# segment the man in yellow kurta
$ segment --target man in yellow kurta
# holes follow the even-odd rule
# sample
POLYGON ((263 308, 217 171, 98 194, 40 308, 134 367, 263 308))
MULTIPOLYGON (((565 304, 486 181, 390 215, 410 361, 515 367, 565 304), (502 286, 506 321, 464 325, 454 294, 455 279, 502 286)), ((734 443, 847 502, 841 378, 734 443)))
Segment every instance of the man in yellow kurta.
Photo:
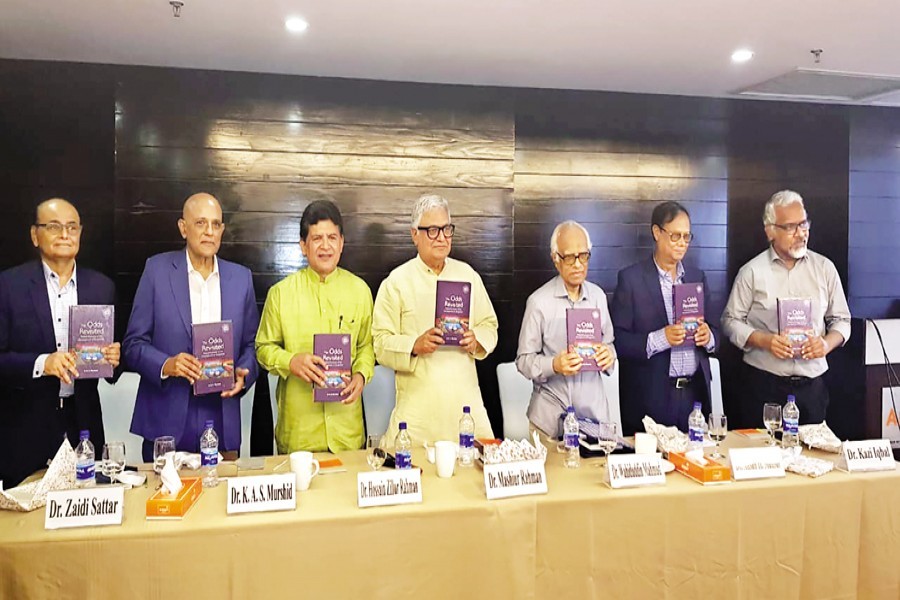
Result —
POLYGON ((414 442, 458 439, 458 425, 464 406, 469 405, 476 425, 476 437, 493 438, 493 433, 483 404, 474 361, 485 358, 496 347, 498 323, 496 315, 480 276, 467 264, 449 257, 454 230, 446 200, 437 194, 420 197, 413 211, 411 235, 419 255, 395 268, 380 286, 374 307, 373 330, 376 356, 380 364, 396 371, 396 402, 386 434, 389 446, 397 433, 399 422, 405 421, 414 442), (468 282, 471 288, 469 327, 463 335, 460 346, 445 346, 440 329, 434 326, 437 280, 468 282))
POLYGON ((360 393, 374 371, 374 355, 371 332, 373 303, 371 291, 363 280, 338 266, 344 242, 341 213, 333 203, 324 200, 311 203, 305 210, 301 219, 301 249, 309 265, 273 286, 268 293, 256 339, 257 357, 262 366, 279 377, 277 388, 278 417, 275 432, 277 451, 282 454, 300 450, 333 452, 361 448, 365 439, 360 393), (352 347, 351 380, 342 393, 342 402, 313 402, 313 384, 324 385, 325 360, 313 354, 313 335, 322 333, 350 333, 352 347))

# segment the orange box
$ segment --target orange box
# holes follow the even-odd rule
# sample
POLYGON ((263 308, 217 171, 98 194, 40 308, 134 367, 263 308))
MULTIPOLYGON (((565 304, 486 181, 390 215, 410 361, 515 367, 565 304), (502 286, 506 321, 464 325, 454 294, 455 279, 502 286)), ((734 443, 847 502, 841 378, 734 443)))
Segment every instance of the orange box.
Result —
POLYGON ((182 478, 182 487, 176 496, 170 496, 161 488, 146 501, 146 519, 180 519, 184 517, 202 493, 202 485, 201 478, 182 478))
POLYGON ((707 465, 701 465, 686 458, 684 454, 680 453, 670 452, 668 455, 668 460, 675 465, 677 471, 704 485, 731 483, 731 468, 718 462, 706 456, 707 465))

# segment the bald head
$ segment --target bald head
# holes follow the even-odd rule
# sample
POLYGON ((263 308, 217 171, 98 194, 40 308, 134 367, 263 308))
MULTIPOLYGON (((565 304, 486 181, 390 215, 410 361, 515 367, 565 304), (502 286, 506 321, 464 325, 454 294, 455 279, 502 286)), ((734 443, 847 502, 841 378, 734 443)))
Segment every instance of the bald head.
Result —
POLYGON ((189 197, 185 202, 183 208, 183 215, 178 224, 180 232, 187 245, 187 249, 195 268, 203 261, 210 262, 219 250, 224 230, 223 216, 220 204, 215 197, 207 193, 198 193, 189 197))
POLYGON ((221 220, 221 207, 218 200, 212 195, 204 192, 199 192, 188 197, 183 206, 183 213, 182 218, 189 222, 192 220, 188 217, 193 217, 200 212, 204 212, 204 208, 211 208, 219 213, 219 220, 221 220))
POLYGON ((77 209, 68 201, 62 198, 50 198, 39 203, 36 208, 35 215, 35 223, 41 223, 47 221, 47 215, 51 213, 63 212, 69 215, 74 214, 76 218, 76 222, 80 220, 77 209))

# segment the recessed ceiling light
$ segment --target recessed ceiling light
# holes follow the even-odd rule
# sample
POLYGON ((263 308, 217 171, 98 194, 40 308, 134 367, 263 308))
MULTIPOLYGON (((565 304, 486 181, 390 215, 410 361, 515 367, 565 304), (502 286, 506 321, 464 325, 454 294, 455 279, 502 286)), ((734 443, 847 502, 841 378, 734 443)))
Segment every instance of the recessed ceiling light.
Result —
POLYGON ((308 23, 301 18, 297 17, 293 17, 286 19, 285 26, 288 31, 292 33, 301 33, 305 31, 308 27, 308 23))
POLYGON ((752 59, 754 55, 753 51, 746 49, 739 49, 734 51, 731 57, 732 62, 739 63, 743 63, 748 61, 752 59))

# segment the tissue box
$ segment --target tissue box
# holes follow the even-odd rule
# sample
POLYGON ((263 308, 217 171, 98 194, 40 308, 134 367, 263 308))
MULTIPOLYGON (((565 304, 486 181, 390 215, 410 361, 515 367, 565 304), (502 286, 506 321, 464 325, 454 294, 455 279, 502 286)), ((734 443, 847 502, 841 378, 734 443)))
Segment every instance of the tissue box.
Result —
POLYGON ((727 483, 731 483, 731 471, 729 467, 717 462, 709 457, 704 457, 707 462, 706 466, 689 460, 683 453, 668 452, 668 460, 675 465, 677 471, 698 482, 705 485, 727 483))
POLYGON ((169 519, 182 519, 198 499, 202 491, 202 485, 201 478, 182 478, 182 487, 176 496, 170 496, 161 488, 146 501, 146 516, 148 520, 169 519))

